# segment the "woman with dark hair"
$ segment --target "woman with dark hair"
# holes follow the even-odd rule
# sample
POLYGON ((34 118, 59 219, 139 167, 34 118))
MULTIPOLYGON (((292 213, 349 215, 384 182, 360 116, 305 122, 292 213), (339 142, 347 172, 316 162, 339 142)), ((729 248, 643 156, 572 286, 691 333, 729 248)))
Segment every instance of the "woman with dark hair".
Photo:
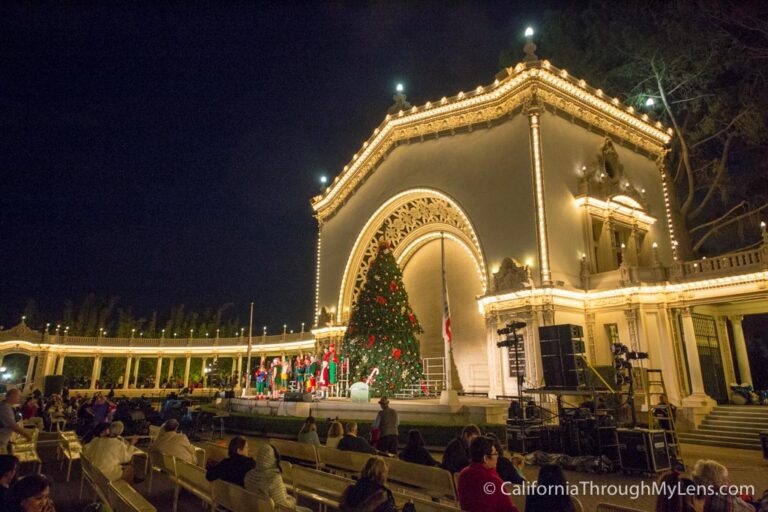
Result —
POLYGON ((429 452, 425 447, 423 438, 420 432, 414 428, 408 431, 408 439, 406 445, 399 455, 399 458, 404 461, 427 466, 437 466, 438 464, 433 458, 429 452))
POLYGON ((657 497, 655 511, 658 512, 702 512, 704 509, 704 498, 695 495, 696 484, 691 479, 682 477, 678 471, 673 471, 662 475, 658 481, 662 490, 662 494, 657 497))
POLYGON ((240 436, 235 436, 230 441, 228 448, 228 456, 206 472, 206 479, 209 481, 220 479, 237 485, 244 486, 244 478, 246 474, 255 467, 255 461, 248 456, 248 445, 246 439, 240 436))
POLYGON ((386 486, 388 470, 383 458, 379 456, 371 456, 361 471, 360 477, 354 484, 347 487, 341 498, 340 511, 345 512, 396 512, 395 501, 392 493, 386 486))
POLYGON ((55 512, 54 504, 50 497, 50 482, 44 475, 33 474, 22 478, 15 482, 8 492, 5 504, 5 512, 55 512))
POLYGON ((562 469, 558 466, 554 465, 543 465, 540 469, 536 487, 530 490, 526 498, 525 512, 550 512, 554 511, 563 512, 575 512, 576 508, 574 503, 568 493, 568 485, 562 469))
POLYGON ((311 444, 317 446, 321 445, 317 432, 317 424, 315 418, 312 416, 308 416, 305 421, 297 437, 297 442, 302 443, 311 444))

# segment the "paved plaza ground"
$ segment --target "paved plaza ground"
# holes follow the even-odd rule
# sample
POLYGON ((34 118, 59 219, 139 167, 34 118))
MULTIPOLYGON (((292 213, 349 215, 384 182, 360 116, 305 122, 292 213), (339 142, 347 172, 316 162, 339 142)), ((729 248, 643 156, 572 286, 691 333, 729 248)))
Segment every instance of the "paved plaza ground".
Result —
MULTIPOLYGON (((759 495, 768 487, 768 461, 762 459, 762 452, 694 445, 683 445, 683 453, 685 461, 691 468, 697 459, 708 458, 714 459, 728 466, 733 484, 752 484, 759 495)), ((66 466, 62 472, 55 460, 54 444, 42 444, 40 451, 44 460, 43 473, 53 479, 53 495, 59 512, 81 511, 91 500, 93 494, 88 492, 83 500, 79 500, 80 476, 79 462, 73 468, 71 482, 66 484, 66 466)), ((650 484, 655 479, 647 477, 631 476, 618 473, 597 475, 565 471, 569 483, 591 482, 597 485, 611 485, 626 486, 643 482, 650 484)), ((645 495, 634 500, 627 496, 578 495, 586 511, 594 511, 598 503, 604 502, 624 505, 646 511, 654 510, 655 496, 645 495)), ((148 490, 148 481, 136 485, 136 488, 154 504, 159 511, 171 511, 173 488, 171 483, 163 474, 156 474, 151 494, 148 490)), ((188 493, 182 492, 178 510, 186 512, 202 511, 201 502, 188 493)), ((213 442, 196 443, 208 449, 209 457, 214 459, 225 454, 227 439, 213 442)), ((250 450, 252 454, 267 439, 261 438, 249 438, 250 450)), ((538 472, 538 467, 530 466, 525 469, 525 474, 529 481, 535 480, 538 472)), ((524 499, 516 497, 515 501, 522 512, 524 508, 524 499)), ((136 474, 143 474, 143 461, 136 464, 136 474)), ((24 471, 29 471, 30 467, 25 467, 24 471)))

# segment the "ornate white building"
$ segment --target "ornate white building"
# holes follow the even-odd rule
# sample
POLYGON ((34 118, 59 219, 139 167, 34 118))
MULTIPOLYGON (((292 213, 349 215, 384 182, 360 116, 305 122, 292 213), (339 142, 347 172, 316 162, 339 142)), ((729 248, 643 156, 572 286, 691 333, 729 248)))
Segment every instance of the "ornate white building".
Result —
POLYGON ((341 334, 381 235, 391 241, 414 309, 425 331, 421 339, 423 357, 442 356, 440 236, 446 236, 447 278, 451 305, 455 359, 462 388, 467 391, 488 391, 491 396, 516 394, 508 349, 498 349, 496 330, 512 319, 525 322, 525 373, 529 387, 542 385, 538 326, 568 323, 584 326, 588 360, 594 365, 612 365, 611 342, 620 342, 650 355, 644 367, 662 369, 671 402, 684 408, 694 425, 719 401, 728 401, 728 382, 751 380, 741 321, 742 315, 768 312, 768 238, 763 228, 763 246, 751 251, 691 262, 678 261, 669 195, 662 170, 672 131, 545 61, 531 60, 499 73, 494 83, 423 105, 393 109, 324 192, 311 201, 319 224, 316 294, 317 334, 320 338, 341 334))

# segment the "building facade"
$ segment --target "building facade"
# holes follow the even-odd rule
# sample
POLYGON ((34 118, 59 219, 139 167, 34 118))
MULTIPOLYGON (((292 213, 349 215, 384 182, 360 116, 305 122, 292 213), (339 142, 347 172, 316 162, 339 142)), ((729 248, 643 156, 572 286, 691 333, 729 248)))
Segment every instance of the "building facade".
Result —
POLYGON ((497 348, 497 330, 512 320, 525 322, 523 357, 527 388, 543 385, 538 326, 569 323, 584 327, 588 361, 597 366, 613 364, 612 342, 650 354, 641 366, 661 369, 671 401, 684 409, 685 418, 695 425, 717 403, 729 400, 729 382, 751 380, 741 317, 768 312, 768 238, 763 227, 763 244, 754 250, 691 262, 678 261, 670 199, 663 166, 672 131, 545 61, 533 60, 502 71, 492 84, 424 105, 393 110, 321 195, 311 201, 318 221, 316 319, 326 333, 341 333, 381 238, 391 241, 414 309, 425 331, 421 339, 422 357, 442 356, 440 238, 445 238, 447 277, 454 339, 453 350, 461 388, 495 396, 517 394, 510 350, 497 348))

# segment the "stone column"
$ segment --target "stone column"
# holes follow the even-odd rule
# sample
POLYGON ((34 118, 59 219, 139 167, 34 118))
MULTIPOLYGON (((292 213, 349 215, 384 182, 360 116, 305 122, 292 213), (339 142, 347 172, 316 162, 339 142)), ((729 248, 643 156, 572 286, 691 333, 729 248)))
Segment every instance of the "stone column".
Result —
POLYGON ((137 357, 135 363, 133 370, 133 377, 134 387, 137 388, 139 387, 138 379, 140 366, 141 357, 137 357))
POLYGON ((698 426, 716 404, 714 400, 705 393, 701 368, 691 308, 687 307, 681 309, 684 343, 691 385, 691 394, 682 400, 683 407, 689 409, 691 413, 690 419, 694 426, 698 426))
POLYGON ((132 365, 132 356, 128 355, 130 356, 127 357, 125 370, 124 372, 123 389, 128 389, 129 385, 131 365, 132 365))
POLYGON ((186 359, 185 365, 184 380, 184 387, 188 387, 189 385, 189 378, 191 363, 191 356, 187 354, 186 359))
POLYGON ((207 361, 207 357, 203 357, 202 360, 201 369, 201 373, 202 387, 205 388, 207 387, 208 381, 206 370, 207 361))
POLYGON ((155 389, 159 389, 160 385, 161 374, 163 359, 162 355, 157 358, 157 362, 155 376, 154 387, 155 389))
POLYGON ((96 389, 96 381, 100 379, 101 368, 102 358, 101 356, 95 356, 94 361, 90 385, 90 389, 92 390, 96 389))
POLYGON ((747 383, 752 384, 752 378, 747 349, 742 326, 743 316, 731 316, 729 318, 732 324, 733 339, 740 379, 741 383, 747 383))
POLYGON ((167 377, 169 384, 172 378, 174 369, 174 365, 175 357, 170 357, 169 359, 169 363, 167 377))
POLYGON ((237 387, 241 386, 242 377, 243 357, 244 356, 240 355, 237 358, 237 387))
POLYGON ((5 358, 5 354, 3 353, 1 354, 0 355, 0 367, 3 366, 4 358, 5 358))
POLYGON ((63 371, 65 358, 65 355, 61 354, 58 358, 56 366, 55 373, 57 375, 63 375, 63 371))
POLYGON ((36 356, 30 355, 28 359, 28 365, 25 378, 24 385, 24 389, 28 389, 32 383, 33 373, 36 362, 36 356))

